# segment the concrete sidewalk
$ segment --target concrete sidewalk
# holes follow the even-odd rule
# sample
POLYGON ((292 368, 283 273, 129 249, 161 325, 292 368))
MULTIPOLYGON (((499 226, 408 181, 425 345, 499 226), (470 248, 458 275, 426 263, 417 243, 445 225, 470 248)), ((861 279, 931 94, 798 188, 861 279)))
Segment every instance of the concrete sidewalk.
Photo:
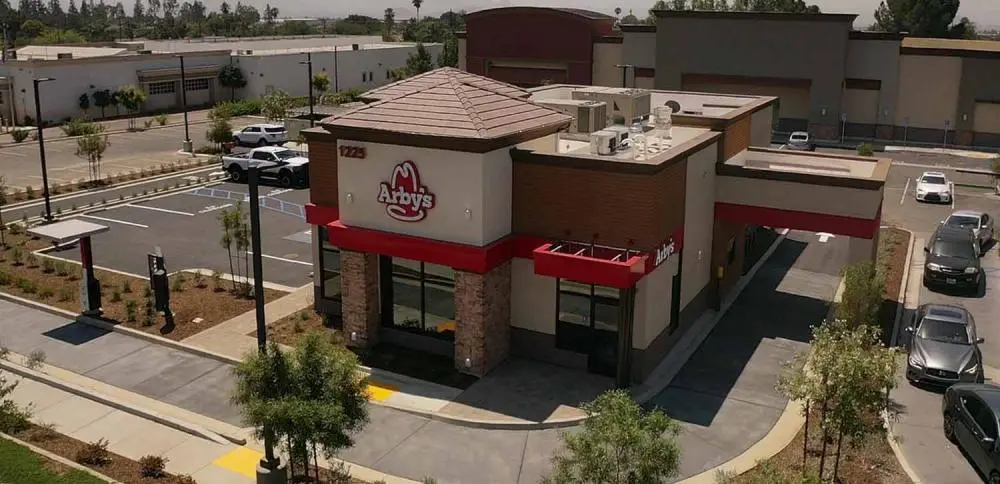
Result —
MULTIPOLYGON (((104 126, 107 134, 115 134, 127 131, 130 122, 127 118, 104 120, 98 119, 100 115, 100 110, 93 107, 90 111, 90 121, 104 126)), ((193 110, 188 112, 188 124, 199 124, 208 121, 209 108, 200 110, 193 110)), ((15 144, 11 134, 6 131, 0 134, 0 149, 10 146, 18 146, 29 145, 37 142, 30 139, 15 144)), ((44 140, 56 140, 67 137, 61 126, 43 128, 44 140)), ((184 113, 172 113, 167 115, 167 123, 161 127, 182 125, 184 121, 184 113)), ((145 121, 154 119, 156 115, 141 115, 135 119, 135 125, 142 128, 145 121)), ((115 115, 114 109, 106 110, 107 116, 115 115)), ((154 121, 150 129, 161 128, 159 124, 154 121)), ((18 127, 34 131, 35 127, 18 127)))

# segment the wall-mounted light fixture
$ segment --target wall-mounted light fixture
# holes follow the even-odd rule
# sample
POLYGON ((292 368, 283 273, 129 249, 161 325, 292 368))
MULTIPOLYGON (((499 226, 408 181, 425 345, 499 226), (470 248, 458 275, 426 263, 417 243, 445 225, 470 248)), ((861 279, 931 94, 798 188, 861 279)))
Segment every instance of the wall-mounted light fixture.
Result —
POLYGON ((968 116, 967 113, 963 113, 962 115, 962 119, 963 121, 967 121, 968 120, 968 116))
POLYGON ((467 208, 466 208, 464 212, 465 214, 465 218, 467 219, 471 219, 472 215, 472 213, 471 209, 467 208))
POLYGON ((471 359, 467 357, 464 360, 464 366, 467 368, 471 368, 472 364, 471 363, 471 359))
POLYGON ((353 203, 353 194, 351 193, 347 193, 346 196, 348 203, 353 203))
POLYGON ((883 115, 884 117, 888 117, 889 116, 889 112, 888 108, 884 108, 883 111, 883 115))
POLYGON ((352 331, 350 334, 350 339, 352 342, 356 342, 357 340, 357 333, 352 331))
POLYGON ((827 114, 827 109, 825 108, 821 108, 821 116, 826 116, 827 114))

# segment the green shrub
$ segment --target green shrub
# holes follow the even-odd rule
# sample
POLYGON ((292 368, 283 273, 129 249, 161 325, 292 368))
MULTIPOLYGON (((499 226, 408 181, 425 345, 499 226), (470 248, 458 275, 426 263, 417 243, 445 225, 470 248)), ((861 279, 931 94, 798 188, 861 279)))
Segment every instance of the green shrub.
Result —
POLYGON ((193 282, 197 288, 205 288, 206 286, 204 276, 201 272, 195 272, 193 275, 193 282))
POLYGON ((865 156, 869 157, 874 155, 874 150, 873 146, 869 143, 863 143, 857 147, 857 154, 860 156, 865 156))
POLYGON ((148 119, 144 121, 144 128, 147 129, 151 128, 154 122, 154 120, 152 119, 148 119))
POLYGON ((74 118, 64 125, 61 128, 65 135, 72 137, 94 134, 103 131, 103 127, 96 123, 91 122, 81 118, 74 118))
POLYGON ((122 298, 121 294, 117 289, 112 292, 111 301, 112 302, 119 302, 123 299, 122 298))
POLYGON ((165 476, 165 466, 167 459, 161 456, 147 455, 139 459, 140 471, 141 477, 159 478, 165 476))
POLYGON ((260 115, 262 104, 262 100, 258 99, 246 99, 235 101, 225 101, 218 104, 213 108, 212 117, 220 117, 227 118, 243 116, 260 115))
POLYGON ((54 292, 51 289, 47 288, 43 288, 45 289, 41 289, 38 295, 40 299, 46 299, 50 298, 54 296, 54 292))
POLYGON ((110 456, 107 449, 108 441, 104 439, 100 439, 96 441, 89 443, 78 451, 74 459, 79 463, 88 465, 101 466, 110 462, 110 456))
POLYGON ((122 284, 122 292, 127 294, 132 292, 131 285, 129 280, 125 280, 122 284))
POLYGON ((183 274, 179 272, 171 281, 171 291, 176 292, 183 292, 186 280, 183 274))
POLYGON ((58 301, 64 302, 72 300, 73 295, 73 291, 68 287, 64 287, 60 289, 58 301))
POLYGON ((28 367, 29 369, 36 370, 42 367, 46 361, 46 356, 45 352, 39 349, 34 349, 36 350, 31 351, 24 361, 24 366, 28 367))
POLYGON ((153 118, 159 126, 163 126, 167 124, 168 120, 168 116, 165 114, 158 114, 153 118))
POLYGON ((22 233, 23 232, 23 228, 22 224, 14 223, 8 226, 9 233, 13 235, 18 235, 22 233))
POLYGON ((52 259, 46 258, 42 262, 42 269, 44 273, 53 273, 55 270, 55 263, 52 259))
POLYGON ((11 133, 13 139, 15 143, 20 143, 26 140, 29 136, 29 131, 24 129, 16 128, 11 133))
POLYGON ((26 257, 26 263, 28 267, 38 267, 39 261, 37 255, 34 254, 29 252, 26 257))
POLYGON ((35 198, 35 191, 33 187, 28 185, 25 189, 26 198, 31 199, 35 198))
POLYGON ((19 247, 13 247, 10 252, 10 256, 12 261, 13 261, 14 265, 19 265, 23 262, 24 254, 23 250, 19 247))
POLYGON ((142 325, 147 327, 152 326, 156 323, 156 311, 155 307, 154 302, 151 298, 147 298, 144 303, 143 312, 143 318, 142 325))
POLYGON ((38 289, 37 284, 32 281, 23 278, 19 278, 17 282, 17 287, 23 292, 27 294, 32 294, 36 293, 38 289))
POLYGON ((57 261, 55 264, 55 270, 57 275, 61 277, 66 277, 69 273, 69 267, 67 262, 61 261, 57 261))
POLYGON ((134 300, 128 300, 125 302, 126 318, 126 322, 135 322, 137 318, 137 302, 134 300))
POLYGON ((11 275, 4 271, 0 271, 0 286, 6 286, 10 284, 11 282, 11 275))

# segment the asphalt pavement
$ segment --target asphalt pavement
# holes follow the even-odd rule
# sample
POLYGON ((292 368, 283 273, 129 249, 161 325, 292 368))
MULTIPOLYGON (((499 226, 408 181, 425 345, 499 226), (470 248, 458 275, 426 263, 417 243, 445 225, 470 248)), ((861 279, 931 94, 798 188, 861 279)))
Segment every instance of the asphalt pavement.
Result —
MULTIPOLYGON (((978 333, 986 340, 981 347, 987 367, 1000 368, 1000 300, 997 296, 1000 284, 1000 253, 995 245, 981 258, 986 280, 984 288, 977 292, 947 292, 933 291, 921 285, 924 262, 923 246, 939 223, 955 210, 966 209, 983 211, 995 216, 1000 215, 1000 198, 987 188, 956 185, 954 204, 933 204, 914 201, 915 179, 924 171, 941 171, 958 184, 981 184, 989 178, 962 174, 953 168, 969 164, 926 154, 921 166, 894 164, 889 174, 883 206, 883 223, 901 226, 913 231, 916 239, 910 269, 906 305, 897 337, 901 344, 907 341, 908 335, 901 331, 911 322, 914 307, 926 303, 956 304, 968 308, 976 320, 978 333)), ((905 362, 900 362, 899 387, 892 392, 892 398, 903 407, 899 421, 893 424, 893 432, 899 436, 898 444, 906 460, 924 484, 961 484, 981 481, 970 462, 959 449, 945 439, 942 431, 941 392, 930 387, 910 385, 903 374, 905 362)))
POLYGON ((779 376, 784 370, 784 364, 800 352, 807 351, 811 333, 810 327, 823 321, 840 283, 840 273, 847 260, 847 238, 833 238, 823 242, 812 232, 791 231, 763 265, 729 310, 664 391, 652 399, 650 404, 662 408, 681 424, 680 446, 682 450, 680 479, 703 472, 738 456, 768 434, 786 407, 787 399, 774 390, 779 376))
MULTIPOLYGON (((110 145, 102 157, 101 168, 104 175, 135 171, 156 167, 163 163, 168 163, 185 158, 177 153, 184 139, 184 125, 150 129, 145 131, 109 134, 110 145)), ((40 187, 42 182, 38 143, 26 143, 0 148, 0 173, 4 174, 8 187, 22 189, 27 186, 40 187)), ((89 178, 89 166, 87 160, 76 155, 77 140, 55 138, 44 142, 49 185, 70 183, 89 178)), ((205 137, 207 124, 202 123, 190 125, 190 132, 195 148, 210 144, 205 137)), ((234 130, 257 121, 250 118, 234 118, 232 122, 234 130)))

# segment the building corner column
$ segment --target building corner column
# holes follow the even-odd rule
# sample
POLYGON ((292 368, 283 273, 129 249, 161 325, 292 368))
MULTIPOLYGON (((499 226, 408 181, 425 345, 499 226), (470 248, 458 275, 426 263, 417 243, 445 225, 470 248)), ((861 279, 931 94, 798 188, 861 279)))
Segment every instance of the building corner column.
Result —
POLYGON ((455 367, 461 372, 481 377, 503 362, 509 354, 510 342, 511 282, 511 262, 507 261, 484 274, 461 271, 456 271, 455 280, 455 299, 456 321, 455 348, 455 367))
POLYGON ((369 347, 377 344, 379 324, 378 281, 378 256, 374 254, 341 250, 341 275, 343 310, 343 326, 348 345, 355 347, 369 347))

